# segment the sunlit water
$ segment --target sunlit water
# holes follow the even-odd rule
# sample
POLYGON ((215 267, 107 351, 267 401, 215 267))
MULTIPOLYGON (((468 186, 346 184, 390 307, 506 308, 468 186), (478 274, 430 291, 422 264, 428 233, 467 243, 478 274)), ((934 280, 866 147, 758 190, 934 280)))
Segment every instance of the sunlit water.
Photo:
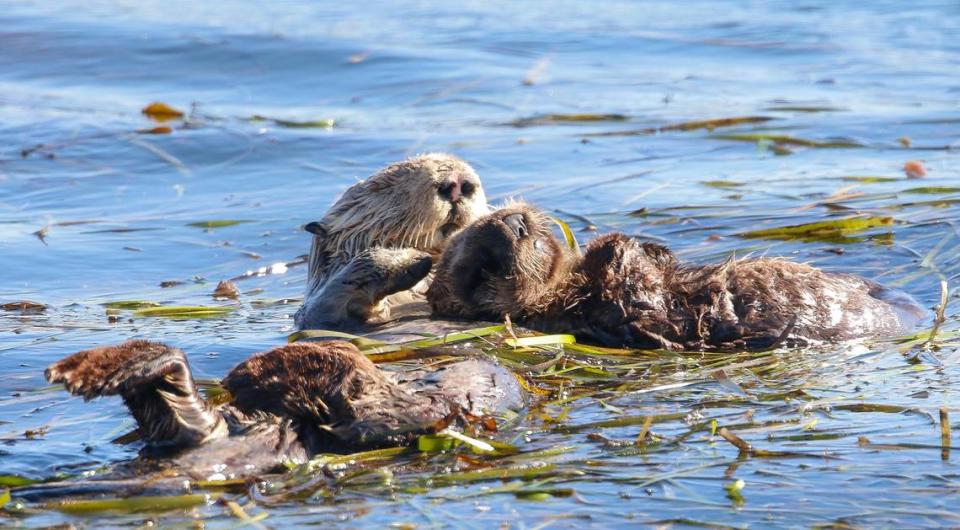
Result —
MULTIPOLYGON (((118 399, 88 403, 47 386, 41 372, 48 363, 75 351, 136 336, 170 342, 188 351, 196 376, 214 379, 251 353, 285 341, 295 306, 251 303, 300 296, 305 268, 240 280, 243 306, 228 318, 178 321, 130 317, 109 323, 102 302, 146 299, 176 305, 209 304, 216 281, 297 259, 310 244, 300 226, 319 217, 345 187, 388 163, 419 152, 451 151, 473 163, 495 202, 515 195, 554 211, 588 240, 587 224, 663 240, 687 259, 708 261, 749 253, 788 256, 830 269, 855 272, 905 290, 928 308, 938 303, 941 278, 958 287, 960 192, 914 188, 960 186, 957 150, 960 146, 960 8, 955 2, 570 2, 342 3, 296 2, 8 2, 0 17, 0 302, 30 299, 48 306, 43 315, 0 314, 0 473, 39 478, 88 470, 135 455, 136 448, 108 443, 132 425, 118 399), (738 232, 858 214, 892 215, 897 222, 845 243, 744 240, 738 232), (627 136, 586 136, 736 115, 775 117, 774 121, 728 128, 627 136), (788 145, 789 155, 767 142, 734 142, 719 135, 757 130, 817 141, 851 140, 863 148, 830 149, 788 145), (193 126, 163 136, 134 133, 157 126, 139 112, 151 100, 194 112, 193 126), (624 114, 629 121, 512 126, 514 120, 549 114, 624 114), (298 121, 337 120, 333 128, 292 128, 248 119, 255 115, 298 121), (928 172, 924 180, 907 180, 901 168, 908 160, 921 160, 928 172), (203 230, 189 222, 242 219, 243 224, 203 230), (895 177, 879 183, 843 179, 852 176, 895 177), (24 431, 46 427, 45 435, 28 438, 24 431)), ((736 448, 706 433, 650 454, 618 454, 586 439, 588 431, 631 441, 641 425, 558 433, 537 414, 503 437, 529 450, 572 444, 574 450, 546 460, 586 473, 550 484, 576 493, 533 503, 508 494, 472 496, 500 482, 440 488, 427 493, 341 491, 337 498, 272 507, 264 524, 507 526, 521 528, 602 526, 684 520, 733 525, 792 526, 833 523, 897 526, 957 525, 958 454, 942 460, 937 408, 957 405, 958 352, 949 341, 915 365, 894 347, 875 346, 862 353, 783 354, 798 369, 776 381, 736 368, 726 376, 757 395, 804 387, 802 398, 727 400, 738 387, 709 377, 681 389, 643 393, 573 401, 566 424, 678 412, 733 425, 755 420, 764 426, 737 432, 756 445, 821 455, 825 458, 737 459, 736 448), (909 407, 906 413, 831 410, 832 404, 861 402, 909 407), (723 485, 744 479, 743 505, 727 498, 723 485), (860 435, 878 447, 859 447, 860 435)), ((0 519, 1 524, 44 525, 71 519, 54 512, 0 519)), ((237 524, 222 506, 197 511, 215 527, 237 524)), ((684 420, 654 425, 654 432, 668 438, 687 431, 684 420)), ((166 523, 191 520, 193 513, 164 515, 166 523)), ((117 518, 115 524, 143 522, 143 515, 117 518)), ((944 329, 953 331, 956 312, 950 307, 944 329)))

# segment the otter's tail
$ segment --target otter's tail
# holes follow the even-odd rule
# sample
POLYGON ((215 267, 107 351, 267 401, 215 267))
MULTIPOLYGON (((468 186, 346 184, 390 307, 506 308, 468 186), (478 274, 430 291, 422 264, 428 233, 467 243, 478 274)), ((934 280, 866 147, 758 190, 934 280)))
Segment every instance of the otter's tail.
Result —
POLYGON ((133 340, 114 346, 100 347, 76 353, 49 366, 44 374, 51 383, 63 382, 70 392, 87 400, 100 396, 120 395, 137 422, 142 439, 151 445, 181 447, 194 446, 226 434, 226 425, 220 414, 202 399, 197 391, 185 355, 181 350, 145 340, 133 340))

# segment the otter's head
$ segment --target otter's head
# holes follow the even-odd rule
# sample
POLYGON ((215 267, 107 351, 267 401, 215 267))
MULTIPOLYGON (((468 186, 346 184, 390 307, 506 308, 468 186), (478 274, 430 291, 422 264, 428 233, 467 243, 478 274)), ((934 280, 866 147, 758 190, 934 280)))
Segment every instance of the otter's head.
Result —
POLYGON ((518 317, 536 310, 550 299, 556 288, 564 279, 577 258, 573 251, 552 234, 553 222, 542 212, 523 204, 514 204, 497 211, 473 223, 453 238, 443 253, 427 296, 435 315, 466 318, 499 319, 507 315, 518 317))
POLYGON ((389 165, 369 178, 350 187, 319 223, 310 223, 308 230, 323 238, 323 246, 328 255, 342 254, 355 255, 365 249, 374 246, 393 248, 407 247, 439 254, 449 237, 489 211, 479 177, 467 162, 448 154, 425 154, 389 165))

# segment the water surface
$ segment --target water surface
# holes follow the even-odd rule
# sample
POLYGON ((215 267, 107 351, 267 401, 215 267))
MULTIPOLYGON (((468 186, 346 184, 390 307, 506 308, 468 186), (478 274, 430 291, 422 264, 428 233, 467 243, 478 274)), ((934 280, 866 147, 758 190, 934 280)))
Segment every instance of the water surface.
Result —
MULTIPOLYGON (((75 351, 136 336, 171 342, 188 352, 197 377, 217 378, 251 353, 285 341, 295 306, 252 303, 298 297, 304 288, 304 266, 240 280, 242 307, 226 318, 203 320, 136 319, 128 312, 111 324, 101 303, 145 299, 175 305, 208 304, 216 282, 298 259, 310 244, 300 226, 319 217, 347 186, 392 161, 421 152, 450 151, 474 164, 494 201, 519 196, 566 218, 583 242, 593 236, 589 226, 663 240, 688 260, 709 261, 735 254, 782 255, 830 269, 855 272, 902 289, 930 308, 939 300, 941 279, 958 286, 960 104, 960 10, 954 2, 550 2, 368 2, 359 6, 306 2, 27 2, 6 5, 0 23, 0 302, 31 299, 48 307, 42 315, 0 314, 0 473, 37 478, 88 471, 133 456, 138 448, 109 443, 132 425, 118 399, 85 403, 45 384, 41 372, 48 363, 75 351), (859 215, 892 216, 896 223, 837 241, 746 240, 735 235, 747 230, 859 215), (774 118, 763 123, 652 134, 595 136, 738 115, 774 118), (190 114, 168 134, 137 134, 158 125, 139 111, 151 101, 163 101, 190 114), (861 147, 825 148, 723 137, 758 132, 861 147), (551 114, 619 114, 627 120, 517 122, 551 114), (285 127, 252 116, 307 122, 333 118, 335 127, 285 127), (901 168, 909 160, 923 161, 927 178, 908 181, 901 168), (204 230, 189 223, 241 219, 240 224, 204 230)), ((489 492, 499 481, 412 490, 381 485, 343 486, 330 497, 270 506, 265 524, 387 525, 543 528, 664 522, 765 526, 857 525, 912 526, 956 525, 957 455, 942 459, 937 408, 957 404, 956 298, 952 298, 938 351, 871 343, 856 351, 782 352, 776 376, 748 367, 729 366, 721 377, 691 366, 669 377, 682 388, 586 396, 537 411, 500 436, 528 452, 562 445, 573 449, 537 460, 572 472, 542 486, 574 491, 539 502, 489 492), (738 460, 736 448, 706 431, 651 451, 617 452, 585 437, 591 432, 630 442, 642 426, 589 427, 590 422, 673 413, 683 417, 656 423, 651 429, 668 441, 713 418, 759 446, 824 457, 738 460), (744 479, 743 504, 729 499, 723 485, 744 479)), ((201 517, 217 528, 238 522, 222 505, 192 511, 87 520, 46 511, 3 517, 3 523, 36 527, 65 521, 125 525, 155 517, 168 525, 201 517)), ((411 481, 463 464, 442 455, 411 481)))

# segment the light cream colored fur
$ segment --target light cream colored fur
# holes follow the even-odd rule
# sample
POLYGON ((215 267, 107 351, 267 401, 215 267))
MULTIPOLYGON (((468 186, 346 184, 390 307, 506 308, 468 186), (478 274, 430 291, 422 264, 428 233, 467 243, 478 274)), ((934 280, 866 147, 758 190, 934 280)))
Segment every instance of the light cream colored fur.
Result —
MULTIPOLYGON (((489 212, 486 199, 476 172, 466 162, 450 154, 432 153, 417 156, 389 165, 368 178, 351 186, 317 224, 321 233, 313 237, 309 259, 307 290, 304 306, 298 314, 298 325, 311 324, 303 321, 309 305, 322 301, 332 323, 341 320, 347 312, 357 317, 356 311, 337 307, 338 302, 329 298, 335 293, 339 299, 345 298, 343 283, 350 283, 355 266, 348 271, 348 265, 359 256, 385 256, 384 264, 368 260, 373 265, 382 265, 380 272, 398 271, 405 266, 404 259, 415 260, 425 252, 437 257, 450 237, 460 229, 489 212), (439 187, 452 176, 476 185, 472 193, 453 203, 437 194, 439 187), (327 285, 336 279, 337 286, 327 285)), ((428 278, 411 289, 376 300, 365 318, 388 317, 390 306, 422 298, 428 282, 428 278)))

